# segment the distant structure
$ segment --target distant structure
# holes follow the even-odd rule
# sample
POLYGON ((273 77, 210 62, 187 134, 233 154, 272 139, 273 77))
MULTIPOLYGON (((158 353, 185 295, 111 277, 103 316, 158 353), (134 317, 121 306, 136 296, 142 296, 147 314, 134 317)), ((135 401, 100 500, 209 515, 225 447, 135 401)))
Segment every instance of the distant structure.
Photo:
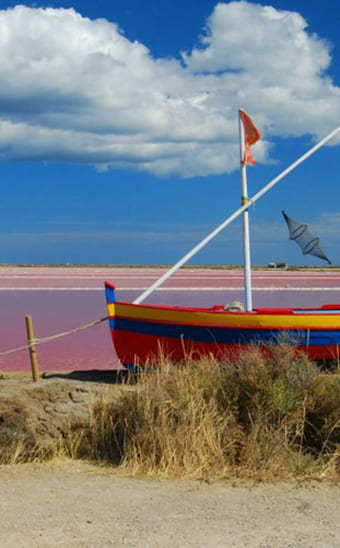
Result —
POLYGON ((271 262, 267 264, 268 269, 269 268, 276 269, 282 269, 287 270, 288 266, 288 264, 284 262, 271 262))

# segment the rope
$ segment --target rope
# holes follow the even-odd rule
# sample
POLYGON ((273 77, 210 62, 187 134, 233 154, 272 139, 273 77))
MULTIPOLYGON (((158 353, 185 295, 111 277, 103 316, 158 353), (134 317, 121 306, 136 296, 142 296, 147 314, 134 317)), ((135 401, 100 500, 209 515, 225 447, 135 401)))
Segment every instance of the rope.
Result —
POLYGON ((70 330, 53 335, 40 338, 35 338, 28 341, 28 343, 22 346, 18 347, 8 350, 0 352, 0 356, 13 353, 28 348, 32 345, 37 345, 52 341, 78 332, 87 329, 107 320, 108 316, 99 319, 70 330))
POLYGON ((40 338, 41 339, 34 339, 38 341, 36 344, 41 344, 72 334, 87 329, 100 323, 107 320, 108 316, 105 317, 91 322, 87 324, 85 324, 77 328, 57 334, 40 338))
POLYGON ((5 351, 0 352, 0 356, 13 353, 24 349, 29 348, 30 344, 26 344, 26 345, 18 347, 5 351))

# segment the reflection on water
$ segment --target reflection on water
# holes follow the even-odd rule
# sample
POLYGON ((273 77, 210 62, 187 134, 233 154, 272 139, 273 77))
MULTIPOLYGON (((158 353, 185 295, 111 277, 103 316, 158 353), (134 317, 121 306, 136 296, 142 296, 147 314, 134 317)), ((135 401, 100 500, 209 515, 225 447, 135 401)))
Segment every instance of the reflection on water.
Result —
MULTIPOLYGON (((25 322, 24 316, 28 314, 33 316, 35 337, 41 337, 71 329, 106 315, 105 290, 101 291, 1 291, 0 296, 1 301, 0 316, 0 351, 23 345, 26 341, 25 322)), ((114 351, 108 326, 105 322, 87 330, 38 347, 39 366, 41 370, 103 369, 117 368, 119 365, 114 351)), ((151 304, 194 306, 210 306, 230 303, 234 300, 243 300, 243 292, 234 290, 192 291, 169 291, 157 291, 146 301, 151 304)), ((338 294, 333 291, 257 291, 253 295, 254 307, 316 306, 337 301, 338 294)), ((0 357, 0 370, 29 370, 28 350, 6 356, 0 357)), ((139 291, 120 290, 117 295, 118 300, 130 302, 139 295, 139 291)))

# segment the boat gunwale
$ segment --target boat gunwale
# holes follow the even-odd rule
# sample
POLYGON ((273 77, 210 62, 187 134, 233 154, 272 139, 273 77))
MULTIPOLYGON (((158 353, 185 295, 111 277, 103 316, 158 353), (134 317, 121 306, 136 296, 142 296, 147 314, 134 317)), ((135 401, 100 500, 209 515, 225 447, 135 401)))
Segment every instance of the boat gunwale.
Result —
POLYGON ((188 312, 199 312, 219 315, 234 316, 239 315, 243 317, 249 316, 270 315, 282 315, 284 316, 291 315, 295 317, 300 315, 305 317, 307 312, 315 316, 325 315, 326 316, 330 316, 331 314, 340 316, 340 305, 330 305, 326 304, 319 307, 300 307, 274 308, 255 308, 251 311, 235 310, 229 310, 224 308, 224 305, 215 305, 211 307, 170 306, 166 305, 142 304, 137 304, 126 301, 116 301, 108 304, 131 307, 135 309, 148 309, 165 311, 188 312))

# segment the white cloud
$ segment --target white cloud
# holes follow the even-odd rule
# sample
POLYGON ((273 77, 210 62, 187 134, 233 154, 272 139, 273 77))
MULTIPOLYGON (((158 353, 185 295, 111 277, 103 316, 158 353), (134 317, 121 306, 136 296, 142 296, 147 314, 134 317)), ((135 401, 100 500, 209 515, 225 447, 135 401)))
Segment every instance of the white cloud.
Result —
POLYGON ((322 136, 340 122, 340 88, 333 85, 331 79, 325 72, 331 61, 329 46, 325 41, 313 34, 308 34, 306 21, 296 12, 280 11, 268 6, 261 6, 240 1, 227 4, 218 3, 207 23, 206 33, 202 38, 202 48, 194 48, 190 55, 183 54, 184 60, 194 73, 214 74, 220 73, 219 79, 223 89, 223 100, 236 107, 242 99, 252 112, 257 114, 257 118, 268 136, 288 136, 309 133, 315 136, 322 136))
POLYGON ((89 163, 101 169, 120 168, 143 170, 162 176, 178 174, 184 177, 230 172, 238 166, 237 110, 241 105, 253 115, 265 138, 256 145, 256 161, 268 161, 271 137, 310 134, 315 137, 324 136, 340 119, 340 88, 335 86, 326 72, 331 59, 328 44, 307 31, 307 24, 299 14, 241 1, 217 5, 207 23, 201 46, 183 55, 183 60, 154 58, 144 45, 127 39, 116 24, 100 19, 93 21, 83 17, 72 9, 32 8, 20 6, 0 12, 0 157, 5 160, 38 159, 89 163))

